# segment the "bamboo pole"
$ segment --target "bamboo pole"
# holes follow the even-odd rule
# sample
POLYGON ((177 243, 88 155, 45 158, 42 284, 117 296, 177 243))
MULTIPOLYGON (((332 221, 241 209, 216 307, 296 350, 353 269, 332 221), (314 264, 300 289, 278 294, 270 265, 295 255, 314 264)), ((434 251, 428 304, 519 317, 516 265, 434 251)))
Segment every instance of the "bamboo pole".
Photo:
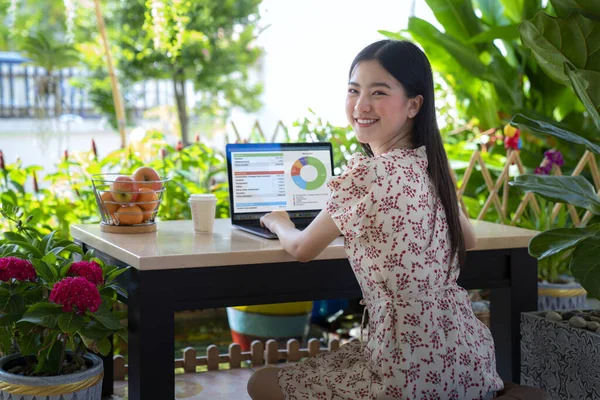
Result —
POLYGON ((100 0, 94 0, 98 27, 105 51, 107 66, 111 83, 112 94, 115 107, 115 111, 117 119, 119 133, 121 138, 121 149, 126 147, 125 121, 125 113, 119 88, 118 79, 115 73, 109 45, 101 7, 100 0))

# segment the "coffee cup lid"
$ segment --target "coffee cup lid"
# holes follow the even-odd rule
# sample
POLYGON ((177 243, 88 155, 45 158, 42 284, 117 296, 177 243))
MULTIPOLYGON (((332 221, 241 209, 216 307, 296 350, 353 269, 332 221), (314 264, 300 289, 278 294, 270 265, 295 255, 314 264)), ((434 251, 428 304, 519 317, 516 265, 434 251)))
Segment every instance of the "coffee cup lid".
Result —
POLYGON ((216 196, 213 194, 193 194, 189 196, 189 201, 201 201, 216 200, 216 196))

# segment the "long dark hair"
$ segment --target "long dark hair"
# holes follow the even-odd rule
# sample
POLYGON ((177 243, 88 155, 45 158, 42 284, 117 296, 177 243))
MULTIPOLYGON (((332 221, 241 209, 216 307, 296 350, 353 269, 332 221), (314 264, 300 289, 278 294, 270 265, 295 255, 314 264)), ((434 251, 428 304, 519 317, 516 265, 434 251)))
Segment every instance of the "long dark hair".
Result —
MULTIPOLYGON (((403 87, 408 97, 412 98, 418 95, 423 96, 423 103, 418 113, 414 118, 412 140, 415 147, 425 146, 428 160, 428 172, 433 185, 445 210, 451 243, 452 259, 458 253, 459 265, 463 266, 465 255, 465 244, 460 222, 460 217, 457 198, 453 181, 450 174, 449 164, 437 123, 436 117, 433 80, 431 66, 425 54, 415 45, 408 41, 381 40, 366 47, 356 56, 352 63, 349 76, 351 76, 357 64, 363 61, 377 60, 403 87)), ((374 156, 370 145, 361 143, 364 150, 370 157, 374 156)))

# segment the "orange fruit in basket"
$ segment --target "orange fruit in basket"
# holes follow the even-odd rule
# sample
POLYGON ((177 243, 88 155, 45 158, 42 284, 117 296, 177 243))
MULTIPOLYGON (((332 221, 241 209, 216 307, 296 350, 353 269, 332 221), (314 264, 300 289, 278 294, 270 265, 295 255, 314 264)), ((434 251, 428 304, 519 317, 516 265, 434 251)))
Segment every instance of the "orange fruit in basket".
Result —
POLYGON ((139 207, 144 211, 154 211, 158 204, 158 197, 155 191, 151 189, 140 186, 138 196, 136 202, 138 207, 139 207))
POLYGON ((151 189, 156 191, 162 189, 162 183, 159 175, 157 171, 150 167, 140 167, 132 174, 132 178, 136 183, 139 187, 143 187, 151 189))
POLYGON ((126 205, 118 208, 115 214, 115 217, 118 221, 120 225, 129 225, 140 224, 143 220, 144 215, 141 208, 136 205, 126 205))
POLYGON ((114 217, 113 214, 117 211, 120 206, 119 204, 115 204, 111 192, 106 191, 108 192, 103 192, 100 196, 106 210, 111 215, 109 216, 114 217))

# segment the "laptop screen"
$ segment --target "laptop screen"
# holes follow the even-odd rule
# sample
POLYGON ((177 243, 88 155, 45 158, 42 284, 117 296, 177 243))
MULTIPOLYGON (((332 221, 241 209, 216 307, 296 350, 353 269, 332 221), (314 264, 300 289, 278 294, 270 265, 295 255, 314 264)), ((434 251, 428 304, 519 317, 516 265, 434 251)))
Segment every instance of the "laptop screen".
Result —
POLYGON ((316 216, 324 207, 329 196, 329 190, 326 184, 333 173, 331 143, 303 143, 301 144, 232 144, 226 146, 229 180, 231 208, 233 220, 238 221, 258 219, 265 213, 277 210, 284 210, 289 212, 292 218, 316 216))

